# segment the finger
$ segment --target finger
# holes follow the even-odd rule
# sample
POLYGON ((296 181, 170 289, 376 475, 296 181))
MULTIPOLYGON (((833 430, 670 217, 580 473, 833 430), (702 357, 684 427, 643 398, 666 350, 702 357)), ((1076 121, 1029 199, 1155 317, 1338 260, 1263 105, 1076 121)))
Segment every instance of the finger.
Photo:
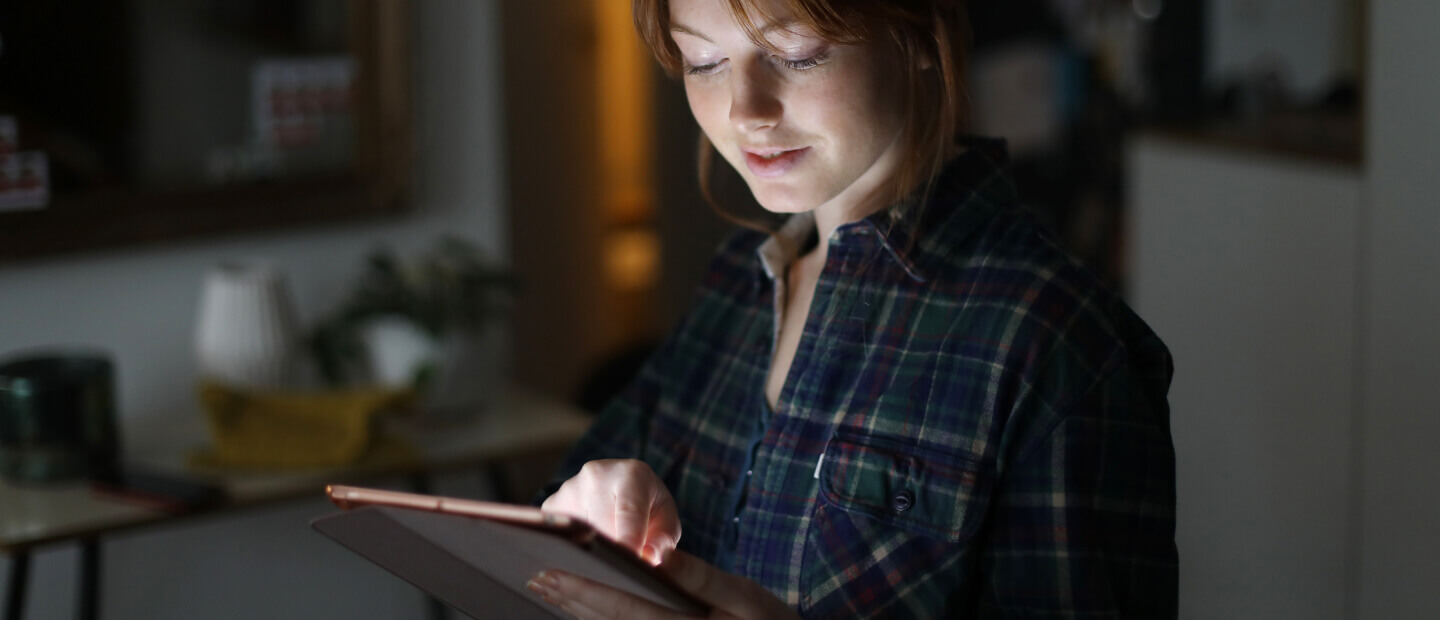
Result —
POLYGON ((678 544, 682 531, 676 507, 672 498, 668 492, 660 491, 651 511, 645 545, 645 557, 654 564, 660 563, 678 544))
POLYGON ((584 500, 586 496, 586 482, 578 477, 573 477, 561 485, 556 491, 542 502, 541 509, 546 511, 567 514, 579 518, 583 518, 587 512, 584 500))
POLYGON ((567 513, 584 520, 611 538, 654 563, 666 556, 680 539, 680 522, 673 499, 647 464, 637 460, 597 460, 586 463, 577 475, 569 479, 542 505, 543 509, 567 513))
POLYGON ((547 601, 579 620, 607 620, 608 617, 574 600, 556 598, 555 600, 547 599, 547 601))
POLYGON ((575 476, 565 481, 557 491, 542 502, 541 510, 564 514, 581 520, 613 537, 614 527, 614 512, 611 508, 609 485, 602 485, 597 479, 604 475, 605 468, 598 462, 591 462, 575 476))
POLYGON ((526 586, 542 596, 548 602, 577 617, 585 619, 602 618, 649 620, 684 618, 684 615, 632 594, 562 571, 547 570, 538 575, 526 586))
POLYGON ((569 484, 568 480, 558 488, 555 493, 546 498, 541 505, 542 510, 553 512, 564 512, 564 500, 566 496, 566 491, 565 486, 569 484))
POLYGON ((639 555, 653 566, 657 566, 663 562, 676 549, 676 542, 667 535, 651 535, 647 540, 639 555))
POLYGON ((643 505, 635 497, 628 495, 622 491, 613 494, 611 503, 612 513, 611 517, 616 540, 625 546, 633 550, 639 551, 644 544, 649 523, 649 506, 643 505))
MULTIPOLYGON (((662 504, 668 500, 669 494, 647 466, 638 462, 627 462, 621 469, 620 474, 613 479, 611 490, 611 516, 616 540, 637 553, 642 553, 652 527, 652 514, 660 515, 656 512, 657 504, 662 504)), ((673 515, 673 507, 669 512, 673 515)))
POLYGON ((553 590, 553 573, 543 572, 527 583, 527 588, 539 596, 547 603, 560 609, 581 620, 601 619, 605 617, 594 610, 578 602, 563 598, 553 590))

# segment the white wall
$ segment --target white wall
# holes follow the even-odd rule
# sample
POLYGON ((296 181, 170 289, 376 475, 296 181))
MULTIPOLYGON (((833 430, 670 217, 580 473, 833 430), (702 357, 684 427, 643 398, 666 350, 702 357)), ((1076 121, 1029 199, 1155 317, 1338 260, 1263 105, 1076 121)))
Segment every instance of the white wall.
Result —
POLYGON ((1373 619, 1435 617, 1440 606, 1440 473, 1440 316, 1440 157, 1440 84, 1435 79, 1440 46, 1433 27, 1440 22, 1440 4, 1431 0, 1371 0, 1367 97, 1368 219, 1363 230, 1368 251, 1363 388, 1363 558, 1360 564, 1360 618, 1373 619))
MULTIPOLYGON (((119 367, 121 420, 127 428, 173 416, 197 415, 190 341, 202 275, 211 265, 229 257, 269 256, 287 269, 302 317, 311 320, 329 307, 376 243, 384 243, 403 250, 427 244, 438 234, 457 233, 472 238, 499 258, 508 255, 505 224, 497 1, 416 1, 416 125, 418 154, 414 215, 382 222, 99 254, 0 269, 0 352, 65 342, 109 349, 119 367)), ((119 537, 105 548, 103 615, 113 618, 385 618, 417 615, 423 610, 419 593, 308 530, 308 518, 327 512, 324 503, 315 501, 218 520, 202 520, 172 531, 144 531, 119 537)), ((72 613, 74 551, 58 547, 37 553, 32 573, 32 598, 27 618, 63 617, 72 613)))
POLYGON ((1282 165, 1206 148, 1143 141, 1134 156, 1135 303, 1176 352, 1177 374, 1172 397, 1179 464, 1182 618, 1433 618, 1440 609, 1440 447, 1440 401, 1434 389, 1440 374, 1440 142, 1440 87, 1432 77, 1440 44, 1429 26, 1440 22, 1440 4, 1429 0, 1369 1, 1364 165, 1348 180, 1309 165, 1282 165))
POLYGON ((1353 593, 1347 568, 1354 560, 1355 440, 1352 433, 1356 386, 1357 283, 1362 185, 1358 170, 1296 163, 1147 137, 1132 146, 1132 304, 1172 350, 1176 371, 1169 397, 1177 463, 1181 619, 1341 619, 1353 593))

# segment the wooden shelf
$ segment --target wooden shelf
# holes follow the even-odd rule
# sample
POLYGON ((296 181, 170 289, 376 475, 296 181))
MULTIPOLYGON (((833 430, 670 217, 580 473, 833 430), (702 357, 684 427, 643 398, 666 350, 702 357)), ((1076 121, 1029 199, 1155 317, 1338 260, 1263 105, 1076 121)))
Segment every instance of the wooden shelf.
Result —
POLYGON ((1140 132, 1203 146, 1244 151, 1250 153, 1358 168, 1363 166, 1363 124, 1360 113, 1309 113, 1275 114, 1260 122, 1242 124, 1230 120, 1183 126, 1155 124, 1143 126, 1140 132))

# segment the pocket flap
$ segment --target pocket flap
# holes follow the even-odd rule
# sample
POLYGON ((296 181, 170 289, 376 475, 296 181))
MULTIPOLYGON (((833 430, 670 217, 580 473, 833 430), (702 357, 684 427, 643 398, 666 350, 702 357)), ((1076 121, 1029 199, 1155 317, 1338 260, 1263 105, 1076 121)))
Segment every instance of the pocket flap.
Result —
POLYGON ((958 542, 973 536, 989 510, 990 478, 979 464, 958 455, 906 444, 901 440, 837 433, 828 443, 819 474, 821 498, 838 508, 937 539, 958 542))

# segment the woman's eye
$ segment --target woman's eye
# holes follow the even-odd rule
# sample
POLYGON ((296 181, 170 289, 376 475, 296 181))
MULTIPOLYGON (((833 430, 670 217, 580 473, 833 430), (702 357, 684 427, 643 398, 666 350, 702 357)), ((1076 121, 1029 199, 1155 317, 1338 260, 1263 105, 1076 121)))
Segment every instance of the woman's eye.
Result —
POLYGON ((714 62, 702 65, 692 65, 687 63, 685 70, 685 74, 700 76, 711 75, 717 72, 720 66, 721 62, 714 62))
POLYGON ((826 58, 824 54, 816 54, 816 55, 800 59, 791 59, 780 57, 775 57, 776 62, 781 66, 791 70, 802 71, 810 69, 815 67, 822 63, 826 58))

